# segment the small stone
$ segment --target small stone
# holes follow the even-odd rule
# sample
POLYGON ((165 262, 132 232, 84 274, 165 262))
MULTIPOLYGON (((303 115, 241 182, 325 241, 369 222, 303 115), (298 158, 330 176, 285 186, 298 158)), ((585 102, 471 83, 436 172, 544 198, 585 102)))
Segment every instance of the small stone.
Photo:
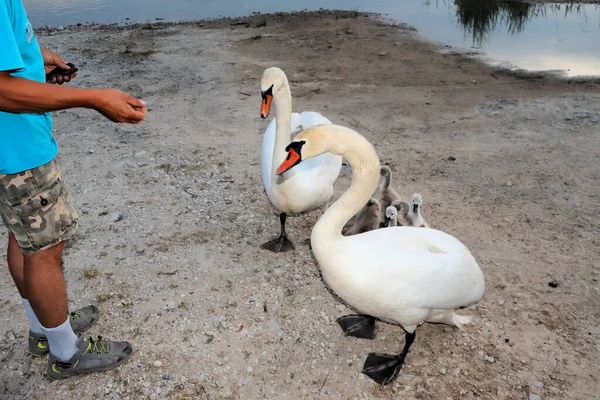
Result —
POLYGON ((168 311, 172 311, 177 310, 177 306, 176 303, 172 302, 167 302, 166 306, 166 310, 168 311))
POLYGON ((387 54, 387 52, 381 52, 377 55, 380 56, 386 56, 387 54))
POLYGON ((248 367, 247 370, 248 374, 249 373, 253 372, 253 368, 252 367, 248 367))
POLYGON ((600 353, 600 344, 597 344, 595 347, 596 351, 600 353))
POLYGON ((449 156, 448 159, 450 161, 456 161, 456 157, 452 156, 449 156))
POLYGON ((94 152, 94 150, 92 149, 90 149, 86 152, 89 154, 93 154, 94 152))
POLYGON ((161 376, 163 380, 170 380, 170 378, 168 374, 162 374, 162 376, 161 376))
POLYGON ((559 283, 558 282, 553 280, 554 281, 549 282, 548 285, 549 286, 553 288, 557 288, 559 285, 559 283))
POLYGON ((158 360, 156 361, 154 361, 153 364, 155 367, 160 367, 162 366, 162 362, 158 360))
POLYGON ((110 218, 113 222, 117 222, 123 219, 123 215, 119 212, 114 212, 110 214, 110 218))
POLYGON ((283 268, 275 268, 273 272, 275 276, 279 277, 283 276, 285 272, 283 268))
POLYGON ((542 388, 544 386, 542 382, 538 381, 534 381, 532 385, 537 388, 542 388))
POLYGON ((421 358, 423 359, 418 359, 412 362, 412 365, 416 367, 419 367, 428 365, 428 361, 429 362, 427 358, 421 358))
POLYGON ((445 375, 447 371, 447 368, 443 367, 439 369, 440 374, 445 375))
POLYGON ((484 358, 487 362, 492 363, 496 362, 495 361, 495 358, 493 356, 489 356, 487 354, 484 358))
POLYGON ((59 31, 63 31, 65 28, 61 25, 62 26, 58 26, 57 29, 59 31))
POLYGON ((506 182, 506 184, 507 187, 512 187, 513 185, 514 184, 510 181, 506 182))
POLYGON ((330 322, 329 318, 326 314, 325 312, 321 311, 320 312, 321 317, 325 320, 326 323, 329 323, 330 322))
POLYGON ((535 394, 530 394, 529 396, 529 400, 541 400, 541 397, 539 395, 535 394))
POLYGON ((505 304, 505 300, 504 299, 500 299, 498 302, 499 305, 501 306, 505 304))

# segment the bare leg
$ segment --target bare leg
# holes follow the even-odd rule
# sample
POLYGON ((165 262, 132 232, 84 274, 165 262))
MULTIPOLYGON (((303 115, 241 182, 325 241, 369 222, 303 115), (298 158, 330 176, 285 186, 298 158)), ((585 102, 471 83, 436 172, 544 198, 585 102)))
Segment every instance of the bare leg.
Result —
POLYGON ((68 314, 67 303, 66 286, 62 272, 61 263, 62 251, 64 247, 64 241, 56 246, 46 250, 31 254, 24 254, 23 283, 23 290, 21 293, 23 297, 28 299, 40 322, 45 328, 54 328, 64 323, 68 314))
POLYGON ((23 274, 24 264, 24 259, 23 255, 13 234, 9 233, 8 247, 7 256, 7 261, 10 273, 20 294, 22 298, 27 298, 25 295, 25 290, 23 274))

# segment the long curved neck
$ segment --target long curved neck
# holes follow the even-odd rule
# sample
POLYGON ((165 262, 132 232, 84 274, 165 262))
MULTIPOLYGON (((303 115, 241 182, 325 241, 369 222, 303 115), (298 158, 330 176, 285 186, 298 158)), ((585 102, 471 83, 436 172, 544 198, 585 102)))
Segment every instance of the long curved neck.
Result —
POLYGON ((284 148, 291 142, 291 126, 292 104, 291 93, 287 79, 283 79, 283 83, 273 95, 273 100, 276 111, 276 136, 272 158, 272 167, 271 176, 274 182, 277 178, 276 171, 279 166, 285 159, 287 155, 284 148))
POLYGON ((328 135, 331 144, 329 152, 340 155, 348 161, 352 168, 353 174, 352 183, 345 193, 332 205, 325 212, 314 227, 312 236, 316 243, 312 244, 313 248, 320 243, 326 246, 328 240, 341 237, 342 228, 368 201, 378 187, 380 172, 380 161, 373 146, 363 137, 353 131, 343 127, 325 128, 330 131, 323 135, 328 135))

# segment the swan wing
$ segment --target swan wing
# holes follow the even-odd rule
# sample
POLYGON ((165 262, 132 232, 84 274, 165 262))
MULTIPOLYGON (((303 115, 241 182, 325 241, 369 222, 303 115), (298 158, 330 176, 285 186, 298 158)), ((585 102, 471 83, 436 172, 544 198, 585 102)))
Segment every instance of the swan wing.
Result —
POLYGON ((345 238, 338 265, 344 265, 339 274, 348 274, 349 278, 342 278, 349 286, 343 290, 347 290, 353 286, 356 293, 368 294, 375 303, 400 307, 450 309, 469 305, 478 301, 483 296, 484 284, 483 274, 474 258, 466 247, 454 237, 443 232, 428 228, 393 227, 368 232, 345 238))

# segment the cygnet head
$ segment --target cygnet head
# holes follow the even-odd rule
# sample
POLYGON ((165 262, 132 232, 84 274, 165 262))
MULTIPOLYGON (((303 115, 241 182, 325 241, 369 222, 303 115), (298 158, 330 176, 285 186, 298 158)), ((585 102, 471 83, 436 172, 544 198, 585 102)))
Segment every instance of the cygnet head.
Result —
POLYGON ((262 100, 260 116, 264 119, 268 117, 275 92, 276 94, 281 88, 289 86, 287 78, 284 72, 279 68, 275 67, 271 67, 264 70, 261 82, 261 94, 262 100))
POLYGON ((422 198, 420 194, 419 193, 415 193, 412 197, 412 209, 413 213, 418 213, 420 207, 422 203, 422 198))
POLYGON ((389 206, 386 208, 385 215, 385 227, 393 226, 397 226, 397 223, 398 211, 395 206, 389 206))

